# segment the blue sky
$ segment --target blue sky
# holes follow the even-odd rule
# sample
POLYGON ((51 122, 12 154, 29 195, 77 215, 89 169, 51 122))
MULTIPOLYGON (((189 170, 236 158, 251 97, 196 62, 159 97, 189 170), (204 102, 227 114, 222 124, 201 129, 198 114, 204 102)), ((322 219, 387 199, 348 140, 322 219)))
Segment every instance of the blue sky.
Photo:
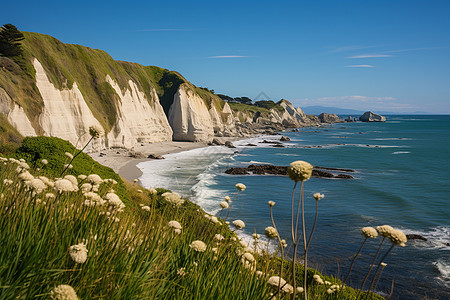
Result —
POLYGON ((22 30, 49 34, 66 43, 72 43, 105 50, 115 59, 136 62, 145 65, 155 65, 180 72, 191 82, 231 96, 247 96, 253 99, 262 91, 275 101, 284 98, 299 106, 323 105, 374 111, 450 113, 450 1, 416 1, 412 0, 398 1, 341 0, 325 1, 109 1, 21 1, 19 6, 11 1, 2 4, 0 19, 2 24, 12 23, 22 30))

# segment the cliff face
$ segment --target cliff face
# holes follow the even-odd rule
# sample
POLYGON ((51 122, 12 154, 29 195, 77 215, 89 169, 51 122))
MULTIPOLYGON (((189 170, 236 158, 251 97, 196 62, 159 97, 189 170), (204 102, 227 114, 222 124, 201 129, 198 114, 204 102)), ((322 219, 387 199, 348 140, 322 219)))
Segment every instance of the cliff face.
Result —
POLYGON ((106 52, 76 45, 64 44, 54 38, 39 34, 25 33, 26 38, 23 43, 25 60, 20 63, 8 58, 0 58, 0 112, 17 131, 24 136, 42 135, 59 137, 67 140, 78 147, 83 146, 89 139, 89 126, 97 126, 103 128, 105 134, 89 146, 88 149, 100 149, 106 147, 116 147, 131 148, 140 143, 168 141, 172 140, 191 141, 210 141, 215 136, 245 136, 256 133, 268 133, 288 127, 299 127, 313 123, 299 108, 295 109, 289 101, 283 100, 273 109, 257 109, 253 106, 244 106, 237 108, 228 104, 206 89, 195 87, 178 73, 153 66, 145 67, 138 64, 114 61, 106 52))

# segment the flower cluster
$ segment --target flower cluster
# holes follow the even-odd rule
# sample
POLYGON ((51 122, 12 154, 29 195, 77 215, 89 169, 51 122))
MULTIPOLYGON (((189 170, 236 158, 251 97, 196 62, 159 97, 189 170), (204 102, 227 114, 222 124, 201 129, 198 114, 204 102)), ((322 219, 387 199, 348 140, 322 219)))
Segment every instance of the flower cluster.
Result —
POLYGON ((162 197, 168 202, 176 206, 180 206, 183 204, 185 200, 178 194, 174 192, 167 192, 163 194, 162 193, 162 197))

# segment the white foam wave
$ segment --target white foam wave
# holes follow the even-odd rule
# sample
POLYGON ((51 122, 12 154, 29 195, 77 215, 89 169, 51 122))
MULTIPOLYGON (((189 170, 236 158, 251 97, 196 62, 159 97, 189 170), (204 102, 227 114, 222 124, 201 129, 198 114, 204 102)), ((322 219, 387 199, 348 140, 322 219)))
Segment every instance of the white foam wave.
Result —
POLYGON ((272 165, 272 163, 266 162, 256 161, 253 160, 249 161, 243 161, 240 163, 246 165, 253 164, 268 165, 272 165))
POLYGON ((302 156, 298 154, 283 153, 277 153, 274 155, 285 156, 302 156))
POLYGON ((412 152, 406 151, 397 151, 395 152, 391 153, 395 155, 398 154, 407 154, 412 152))
POLYGON ((393 138, 376 138, 371 140, 375 140, 386 141, 397 140, 412 140, 411 138, 395 137, 393 138))
POLYGON ((436 267, 440 274, 436 279, 448 288, 450 288, 450 262, 446 261, 442 260, 444 259, 440 259, 432 264, 436 267))
POLYGON ((428 241, 416 240, 412 240, 412 245, 417 248, 433 249, 442 250, 450 250, 450 245, 449 247, 450 239, 450 227, 444 226, 439 226, 430 229, 429 231, 420 231, 416 230, 404 229, 405 234, 417 234, 425 237, 428 241))

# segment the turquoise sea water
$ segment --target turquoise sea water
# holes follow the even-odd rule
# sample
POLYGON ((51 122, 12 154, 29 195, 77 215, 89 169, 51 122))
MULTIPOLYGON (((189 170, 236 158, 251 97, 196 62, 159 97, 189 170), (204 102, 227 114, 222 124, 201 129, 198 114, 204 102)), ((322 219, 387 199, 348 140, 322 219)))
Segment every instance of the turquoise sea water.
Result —
MULTIPOLYGON (((359 232, 361 227, 389 224, 406 232, 424 235, 429 241, 409 241, 405 248, 395 247, 385 261, 387 265, 376 291, 388 294, 394 279, 394 299, 450 299, 450 180, 448 175, 450 164, 450 116, 431 116, 388 116, 386 123, 345 123, 316 128, 304 128, 296 132, 282 133, 291 138, 284 148, 276 148, 258 142, 279 139, 279 136, 258 137, 245 141, 236 142, 237 148, 210 147, 166 156, 166 160, 145 162, 138 165, 143 171, 141 182, 146 187, 162 186, 188 196, 210 213, 219 213, 219 202, 227 195, 233 196, 235 192, 234 184, 241 181, 248 187, 232 205, 231 219, 242 219, 247 224, 242 236, 247 239, 253 232, 264 233, 264 227, 271 225, 267 200, 275 201, 274 212, 276 222, 281 234, 289 243, 290 209, 290 197, 294 183, 285 176, 240 176, 223 174, 227 168, 262 163, 277 165, 287 165, 294 160, 305 160, 317 166, 355 169, 354 180, 313 178, 305 183, 306 211, 307 227, 312 228, 315 201, 312 196, 315 192, 323 193, 326 197, 319 202, 319 219, 309 254, 309 265, 325 273, 345 277, 351 259, 363 240, 359 232), (259 147, 245 147, 248 142, 254 143, 259 147)), ((360 287, 380 240, 367 242, 361 257, 357 260, 349 282, 352 286, 360 287)))

